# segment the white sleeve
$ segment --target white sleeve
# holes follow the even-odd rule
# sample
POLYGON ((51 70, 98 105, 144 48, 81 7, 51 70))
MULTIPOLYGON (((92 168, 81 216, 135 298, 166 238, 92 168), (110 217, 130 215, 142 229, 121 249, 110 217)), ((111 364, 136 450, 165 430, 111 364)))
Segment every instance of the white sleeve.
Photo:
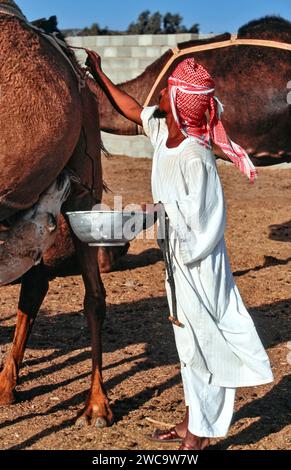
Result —
POLYGON ((160 120, 154 117, 153 115, 155 111, 157 108, 157 106, 151 106, 149 107, 145 107, 142 112, 141 115, 142 123, 144 131, 147 136, 150 140, 153 146, 155 146, 157 142, 159 134, 160 128, 160 120))
POLYGON ((188 195, 184 198, 164 205, 172 226, 178 234, 180 245, 185 253, 184 260, 186 265, 198 261, 205 258, 210 255, 224 235, 226 220, 224 198, 219 176, 215 168, 199 159, 190 159, 186 166, 186 170, 185 178, 187 182, 188 190, 188 195))

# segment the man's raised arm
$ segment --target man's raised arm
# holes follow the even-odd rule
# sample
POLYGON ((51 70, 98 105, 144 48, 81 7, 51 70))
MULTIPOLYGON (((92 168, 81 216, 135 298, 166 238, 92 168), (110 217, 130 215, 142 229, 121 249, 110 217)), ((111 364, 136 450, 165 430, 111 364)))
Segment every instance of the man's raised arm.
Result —
POLYGON ((139 125, 142 125, 141 114, 143 107, 133 98, 113 83, 106 75, 103 71, 101 65, 101 58, 97 53, 92 51, 86 50, 88 55, 86 63, 92 74, 95 79, 104 91, 110 101, 116 110, 125 117, 139 125))

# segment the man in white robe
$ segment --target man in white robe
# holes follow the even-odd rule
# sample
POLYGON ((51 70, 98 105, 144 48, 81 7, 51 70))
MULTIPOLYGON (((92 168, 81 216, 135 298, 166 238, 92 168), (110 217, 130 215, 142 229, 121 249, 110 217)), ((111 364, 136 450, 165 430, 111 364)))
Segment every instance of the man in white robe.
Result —
MULTIPOLYGON (((233 278, 226 250, 224 235, 226 220, 224 197, 212 149, 212 142, 217 143, 240 170, 253 180, 257 174, 244 150, 227 137, 220 120, 221 105, 214 95, 213 81, 207 71, 192 59, 187 59, 179 65, 169 81, 169 86, 161 92, 159 106, 143 108, 133 99, 111 82, 102 70, 99 56, 91 52, 87 61, 96 79, 122 114, 143 127, 154 148, 152 175, 152 189, 154 202, 161 215, 160 224, 163 225, 162 214, 164 209, 169 219, 169 244, 177 307, 177 315, 182 327, 174 324, 175 339, 180 360, 186 407, 185 419, 169 431, 158 431, 151 438, 160 442, 183 441, 179 450, 190 450, 205 449, 211 437, 222 437, 227 434, 233 413, 236 387, 254 386, 271 382, 273 377, 268 358, 256 331, 254 324, 245 307, 233 278), (209 111, 210 124, 206 121, 205 111, 209 111)), ((166 279, 166 287, 170 310, 172 307, 172 290, 166 279)))

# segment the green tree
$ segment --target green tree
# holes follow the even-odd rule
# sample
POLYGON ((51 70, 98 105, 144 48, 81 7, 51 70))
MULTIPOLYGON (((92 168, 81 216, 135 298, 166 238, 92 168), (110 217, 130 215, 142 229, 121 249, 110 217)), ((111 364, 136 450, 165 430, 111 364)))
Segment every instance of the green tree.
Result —
POLYGON ((169 12, 163 16, 158 12, 152 13, 148 10, 144 10, 138 17, 137 21, 130 24, 127 30, 127 34, 171 34, 184 33, 191 32, 189 33, 199 34, 199 24, 194 24, 189 30, 182 24, 183 18, 178 14, 173 14, 169 12))
POLYGON ((143 34, 144 30, 146 27, 148 23, 150 15, 150 11, 148 10, 146 10, 141 13, 138 18, 137 21, 130 24, 127 31, 130 34, 143 34))
POLYGON ((149 10, 144 10, 139 16, 136 22, 131 23, 128 28, 127 32, 130 34, 157 34, 162 32, 161 27, 162 15, 158 12, 151 14, 149 10))
POLYGON ((183 20, 183 18, 178 14, 172 14, 168 12, 164 15, 163 22, 164 30, 163 28, 163 33, 168 34, 174 34, 182 32, 187 32, 187 31, 186 27, 181 24, 183 20))
POLYGON ((196 23, 194 24, 193 24, 189 30, 189 33, 195 34, 199 34, 200 30, 200 25, 196 23))
POLYGON ((161 25, 162 21, 162 16, 158 11, 150 16, 147 24, 145 30, 145 34, 158 34, 162 33, 161 25))
POLYGON ((138 15, 137 21, 130 24, 127 31, 123 32, 110 30, 109 27, 101 28, 98 23, 93 23, 90 27, 86 27, 77 34, 83 36, 103 35, 122 34, 126 33, 129 34, 170 34, 185 33, 189 32, 195 34, 199 34, 199 24, 193 24, 191 28, 187 29, 182 23, 184 19, 178 14, 173 14, 169 12, 163 16, 160 12, 151 13, 149 10, 145 10, 138 15))
POLYGON ((105 28, 100 28, 100 27, 98 23, 94 23, 90 26, 92 27, 87 27, 82 30, 77 34, 80 36, 92 36, 105 35, 112 34, 112 33, 107 27, 105 28))

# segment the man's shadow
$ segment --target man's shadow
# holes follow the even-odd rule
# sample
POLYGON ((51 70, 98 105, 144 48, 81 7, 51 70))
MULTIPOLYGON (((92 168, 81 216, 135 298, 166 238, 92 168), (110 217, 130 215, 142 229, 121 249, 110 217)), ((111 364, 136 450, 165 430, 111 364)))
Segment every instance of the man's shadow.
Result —
MULTIPOLYGON (((269 228, 270 232, 269 233, 269 239, 282 242, 290 242, 291 238, 291 220, 281 224, 270 225, 269 228)), ((259 271, 265 268, 268 268, 272 266, 281 265, 287 265, 291 260, 291 256, 285 259, 280 259, 274 256, 265 255, 264 260, 264 264, 256 266, 252 268, 233 272, 234 277, 242 276, 252 271, 259 271)))
POLYGON ((283 242, 290 242, 291 238, 291 221, 287 221, 287 222, 281 224, 277 224, 269 226, 270 231, 269 236, 270 239, 283 242))
POLYGON ((253 444, 270 435, 279 432, 286 426, 290 424, 291 414, 291 399, 290 395, 291 381, 291 376, 284 376, 279 383, 270 390, 267 394, 260 398, 252 401, 244 406, 234 415, 233 424, 244 418, 260 418, 252 423, 241 431, 233 436, 227 438, 212 447, 213 450, 226 449, 230 446, 237 445, 246 445, 253 444))

